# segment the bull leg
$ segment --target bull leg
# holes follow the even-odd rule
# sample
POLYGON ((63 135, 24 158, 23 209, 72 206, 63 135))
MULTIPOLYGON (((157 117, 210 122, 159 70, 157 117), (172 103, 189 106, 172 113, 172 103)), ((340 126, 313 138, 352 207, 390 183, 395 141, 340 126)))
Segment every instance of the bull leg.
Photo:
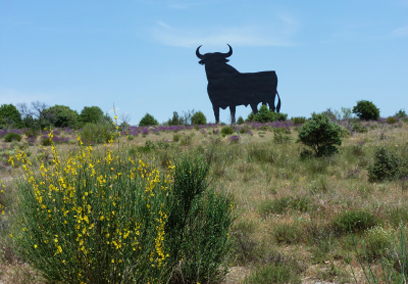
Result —
POLYGON ((271 112, 275 112, 275 108, 274 101, 272 100, 268 102, 269 108, 271 110, 273 111, 271 112))
POLYGON ((257 109, 257 104, 250 104, 252 111, 254 114, 257 114, 258 110, 257 109))
POLYGON ((235 119, 236 107, 235 105, 231 105, 230 108, 231 120, 231 124, 234 125, 235 123, 235 119))
POLYGON ((213 106, 213 110, 215 118, 215 123, 218 124, 219 124, 219 107, 214 105, 213 106))

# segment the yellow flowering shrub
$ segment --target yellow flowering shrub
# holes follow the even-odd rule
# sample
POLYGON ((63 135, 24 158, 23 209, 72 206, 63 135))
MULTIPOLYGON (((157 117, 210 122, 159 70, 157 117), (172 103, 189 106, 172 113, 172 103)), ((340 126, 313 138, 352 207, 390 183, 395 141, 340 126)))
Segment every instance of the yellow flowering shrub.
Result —
MULTIPOLYGON (((144 160, 126 155, 119 144, 110 143, 99 148, 84 145, 78 136, 78 147, 62 156, 52 143, 36 167, 22 150, 8 160, 12 164, 20 164, 25 174, 18 184, 19 201, 15 211, 16 222, 11 236, 16 246, 17 253, 52 283, 180 283, 181 275, 184 283, 219 283, 226 272, 219 268, 229 249, 229 228, 232 222, 230 200, 209 190, 207 179, 209 163, 201 158, 187 158, 177 159, 176 166, 169 162, 166 169, 162 172, 144 160)), ((49 136, 52 141, 52 131, 49 136)))
POLYGON ((62 158, 53 144, 50 150, 52 158, 50 162, 41 161, 39 169, 35 169, 23 151, 18 153, 9 160, 22 163, 25 175, 19 186, 19 190, 21 201, 16 212, 17 222, 13 235, 19 254, 41 272, 45 278, 52 282, 75 283, 119 283, 123 282, 150 283, 162 283, 169 278, 170 272, 168 249, 165 244, 166 238, 165 228, 168 217, 168 201, 172 183, 172 172, 175 167, 170 164, 166 173, 160 173, 158 169, 141 160, 134 160, 125 157, 111 144, 105 146, 102 152, 94 150, 91 146, 84 146, 78 137, 80 147, 62 158))

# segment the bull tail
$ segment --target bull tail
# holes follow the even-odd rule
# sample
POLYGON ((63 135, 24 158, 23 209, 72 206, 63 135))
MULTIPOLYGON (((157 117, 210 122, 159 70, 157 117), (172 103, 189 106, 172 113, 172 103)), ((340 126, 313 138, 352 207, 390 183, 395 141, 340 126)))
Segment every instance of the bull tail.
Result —
POLYGON ((277 113, 281 112, 280 111, 281 105, 281 101, 278 91, 276 91, 276 95, 278 96, 278 101, 276 109, 277 113))

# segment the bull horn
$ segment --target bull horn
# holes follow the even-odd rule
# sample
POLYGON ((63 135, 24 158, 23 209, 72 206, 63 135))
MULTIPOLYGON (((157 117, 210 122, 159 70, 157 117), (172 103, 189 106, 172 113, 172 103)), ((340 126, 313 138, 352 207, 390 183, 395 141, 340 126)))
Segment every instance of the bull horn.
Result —
POLYGON ((196 52, 196 56, 200 59, 203 59, 203 55, 201 54, 200 54, 199 50, 202 45, 201 45, 197 48, 196 52))
POLYGON ((229 47, 229 52, 227 53, 222 54, 226 57, 230 57, 231 56, 233 52, 232 47, 228 44, 227 44, 229 47))

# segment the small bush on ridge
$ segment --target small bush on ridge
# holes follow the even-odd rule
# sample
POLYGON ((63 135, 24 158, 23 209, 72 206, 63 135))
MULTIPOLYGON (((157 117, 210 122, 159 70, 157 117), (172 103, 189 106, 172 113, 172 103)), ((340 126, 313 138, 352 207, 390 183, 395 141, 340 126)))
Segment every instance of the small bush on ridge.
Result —
POLYGON ((207 121, 205 116, 201 111, 197 111, 199 112, 194 113, 192 117, 191 118, 191 124, 194 125, 203 125, 207 123, 207 121))
POLYGON ((151 115, 147 113, 140 121, 139 124, 140 127, 151 126, 157 126, 159 124, 157 120, 151 115))
POLYGON ((354 106, 352 112, 359 118, 363 120, 378 120, 380 114, 380 110, 370 101, 364 100, 360 100, 362 101, 358 101, 356 106, 354 106))

